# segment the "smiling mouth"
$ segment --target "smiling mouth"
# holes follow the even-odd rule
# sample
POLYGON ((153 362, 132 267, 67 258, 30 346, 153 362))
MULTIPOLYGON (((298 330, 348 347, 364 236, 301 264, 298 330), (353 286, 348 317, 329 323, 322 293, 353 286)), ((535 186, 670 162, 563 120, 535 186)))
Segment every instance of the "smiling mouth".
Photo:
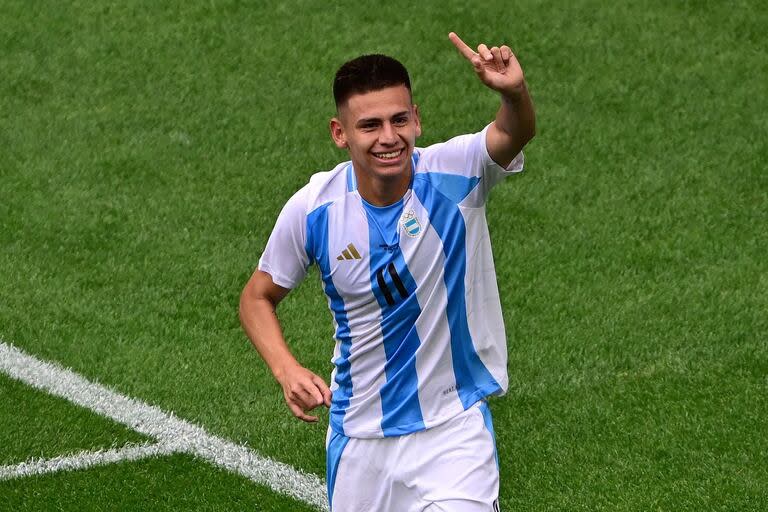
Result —
POLYGON ((371 153, 376 157, 382 160, 395 160, 405 151, 405 147, 395 151, 387 152, 375 153, 377 152, 371 153))

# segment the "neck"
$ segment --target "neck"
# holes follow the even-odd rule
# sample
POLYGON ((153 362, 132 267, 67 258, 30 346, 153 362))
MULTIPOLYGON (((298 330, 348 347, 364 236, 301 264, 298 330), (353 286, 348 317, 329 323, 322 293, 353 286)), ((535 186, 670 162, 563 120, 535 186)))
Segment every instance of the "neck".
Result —
POLYGON ((401 199, 407 191, 410 185, 412 170, 409 165, 408 172, 401 175, 390 178, 362 178, 355 167, 358 191, 362 198, 369 203, 375 206, 387 206, 395 203, 401 199))

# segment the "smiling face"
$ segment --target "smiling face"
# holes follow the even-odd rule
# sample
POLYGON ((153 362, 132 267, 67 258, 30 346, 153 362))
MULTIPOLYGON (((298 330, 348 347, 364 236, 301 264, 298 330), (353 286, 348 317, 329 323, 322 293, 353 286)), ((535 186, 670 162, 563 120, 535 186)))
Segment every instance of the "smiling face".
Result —
POLYGON ((346 103, 340 106, 338 116, 333 118, 330 123, 331 136, 337 146, 348 150, 355 169, 359 191, 364 198, 374 204, 387 204, 399 200, 408 188, 411 174, 411 159, 416 139, 422 133, 417 107, 411 103, 411 93, 403 84, 378 90, 350 96, 346 103))

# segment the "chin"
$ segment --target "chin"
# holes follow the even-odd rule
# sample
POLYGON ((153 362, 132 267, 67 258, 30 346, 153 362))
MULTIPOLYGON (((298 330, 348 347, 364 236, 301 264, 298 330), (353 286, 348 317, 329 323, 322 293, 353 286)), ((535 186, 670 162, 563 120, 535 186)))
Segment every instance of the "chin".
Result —
POLYGON ((411 160, 410 156, 410 152, 406 149, 398 159, 390 163, 385 163, 375 159, 370 160, 372 170, 381 177, 397 177, 408 172, 409 165, 411 160))
POLYGON ((398 164, 400 165, 386 166, 377 165, 373 168, 375 172, 380 178, 387 179, 393 179, 401 177, 403 174, 408 172, 408 167, 402 164, 398 164))

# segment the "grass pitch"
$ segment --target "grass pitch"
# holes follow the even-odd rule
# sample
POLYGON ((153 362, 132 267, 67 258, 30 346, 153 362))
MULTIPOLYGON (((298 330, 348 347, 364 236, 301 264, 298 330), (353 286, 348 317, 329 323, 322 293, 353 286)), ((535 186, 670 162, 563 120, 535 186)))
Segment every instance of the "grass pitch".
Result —
MULTIPOLYGON (((498 99, 480 85, 445 37, 453 29, 469 42, 508 42, 519 56, 537 107, 538 136, 526 150, 527 172, 496 188, 487 208, 509 341, 511 389, 506 397, 492 402, 501 459, 501 506, 508 510, 764 510, 768 505, 768 394, 768 255, 767 98, 768 68, 764 40, 768 9, 759 1, 607 4, 603 2, 420 2, 254 5, 241 2, 34 2, 0 0, 0 338, 165 409, 295 467, 322 475, 324 424, 306 425, 291 418, 277 387, 239 329, 236 312, 239 292, 257 261, 281 205, 315 170, 329 168, 346 156, 333 148, 325 125, 332 114, 331 77, 340 63, 363 52, 384 52, 401 59, 410 70, 424 125, 423 145, 479 128, 492 119, 498 99)), ((24 480, 3 483, 0 493, 41 511, 57 501, 99 509, 95 488, 104 478, 127 479, 160 510, 166 498, 184 508, 229 508, 219 494, 186 496, 183 484, 156 485, 189 470, 202 482, 227 477, 190 458, 175 456, 83 473, 45 476, 46 489, 81 480, 65 498, 24 480)), ((299 359, 321 375, 330 375, 331 320, 315 273, 279 308, 287 336, 299 359)), ((0 461, 25 455, 14 429, 0 431, 0 461)), ((3 398, 20 407, 36 393, 3 385, 3 398)), ((103 445, 103 429, 93 427, 92 449, 103 445)), ((0 408, 2 426, 11 423, 13 406, 0 408)), ((49 420, 64 422, 54 406, 49 420)))

